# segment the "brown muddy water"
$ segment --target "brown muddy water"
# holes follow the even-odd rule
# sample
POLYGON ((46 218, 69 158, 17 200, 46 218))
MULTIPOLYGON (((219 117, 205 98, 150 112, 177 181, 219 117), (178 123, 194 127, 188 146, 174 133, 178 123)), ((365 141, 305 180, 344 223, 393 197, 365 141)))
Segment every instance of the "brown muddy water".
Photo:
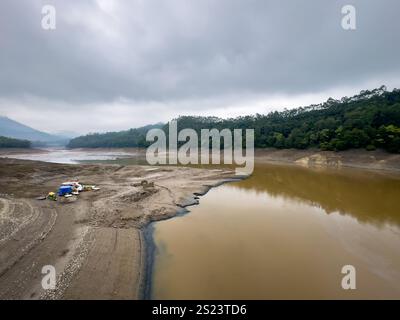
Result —
POLYGON ((400 178, 389 174, 352 170, 313 170, 294 166, 258 165, 252 177, 243 181, 226 184, 213 189, 201 199, 199 206, 191 207, 187 214, 153 224, 153 239, 156 246, 151 285, 151 298, 158 299, 349 299, 361 298, 400 299, 400 178), (341 285, 344 275, 340 272, 345 264, 356 267, 356 290, 344 290, 341 285))

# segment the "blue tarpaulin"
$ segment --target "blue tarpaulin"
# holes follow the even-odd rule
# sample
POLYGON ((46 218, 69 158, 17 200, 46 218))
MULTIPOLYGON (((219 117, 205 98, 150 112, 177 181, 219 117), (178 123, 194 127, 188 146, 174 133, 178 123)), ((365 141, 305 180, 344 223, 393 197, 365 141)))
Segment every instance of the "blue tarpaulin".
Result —
POLYGON ((60 186, 59 190, 58 191, 58 195, 61 196, 65 195, 66 194, 72 193, 72 187, 70 186, 60 186))

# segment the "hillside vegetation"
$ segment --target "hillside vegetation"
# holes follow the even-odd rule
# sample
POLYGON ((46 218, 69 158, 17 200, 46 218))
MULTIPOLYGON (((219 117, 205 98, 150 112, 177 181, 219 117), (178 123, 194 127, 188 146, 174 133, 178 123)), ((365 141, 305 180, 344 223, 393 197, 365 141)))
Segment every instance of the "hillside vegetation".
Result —
POLYGON ((31 142, 27 140, 23 140, 10 138, 6 137, 0 136, 0 148, 30 148, 31 146, 31 142))
MULTIPOLYGON (((259 114, 229 119, 222 119, 214 117, 201 117, 183 116, 178 118, 178 130, 185 128, 191 128, 200 133, 200 129, 207 129, 216 128, 220 130, 225 128, 232 129, 255 129, 255 147, 260 148, 268 147, 305 149, 315 147, 325 150, 341 150, 363 148, 370 150, 380 148, 396 153, 400 153, 400 90, 387 91, 383 85, 382 87, 371 91, 367 90, 353 97, 345 97, 340 100, 328 99, 325 103, 276 112, 277 111, 264 115, 259 114)), ((100 134, 95 134, 71 140, 70 147, 125 147, 132 146, 145 147, 149 145, 145 140, 145 130, 141 128, 116 133, 100 134)), ((163 128, 168 131, 168 124, 163 128)))
POLYGON ((128 131, 113 132, 103 133, 105 134, 94 133, 72 139, 70 141, 67 147, 72 148, 102 148, 100 147, 108 148, 131 147, 144 147, 148 145, 146 141, 146 134, 148 130, 155 128, 162 128, 164 124, 156 124, 154 125, 150 125, 139 128, 127 130, 128 131))

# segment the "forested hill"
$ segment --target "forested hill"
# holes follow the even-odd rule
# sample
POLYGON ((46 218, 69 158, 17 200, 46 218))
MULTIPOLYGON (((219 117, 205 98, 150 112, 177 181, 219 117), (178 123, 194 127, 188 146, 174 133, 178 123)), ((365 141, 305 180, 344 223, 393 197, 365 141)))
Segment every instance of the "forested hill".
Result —
POLYGON ((11 138, 0 136, 0 148, 30 148, 31 146, 31 142, 27 140, 23 140, 11 138))
POLYGON ((149 145, 146 142, 146 133, 151 129, 158 128, 162 128, 164 124, 159 123, 154 125, 149 125, 139 128, 132 129, 125 131, 102 133, 104 134, 94 133, 72 139, 66 147, 73 148, 98 148, 103 147, 108 148, 131 147, 143 147, 149 145))
MULTIPOLYGON (((363 91, 358 95, 349 98, 345 97, 340 100, 329 99, 325 103, 278 112, 274 112, 264 115, 245 116, 231 119, 221 119, 214 117, 198 117, 184 116, 178 118, 178 130, 185 128, 192 128, 198 132, 202 129, 213 128, 244 129, 249 128, 255 130, 255 147, 262 148, 268 147, 305 149, 311 147, 317 147, 323 150, 342 150, 356 148, 363 148, 370 150, 377 148, 382 148, 390 152, 400 153, 400 90, 387 91, 383 85, 380 89, 363 91)), ((145 134, 142 129, 139 134, 131 130, 118 133, 80 137, 71 141, 70 147, 117 147, 134 146, 144 147, 150 144, 145 141, 145 134)))

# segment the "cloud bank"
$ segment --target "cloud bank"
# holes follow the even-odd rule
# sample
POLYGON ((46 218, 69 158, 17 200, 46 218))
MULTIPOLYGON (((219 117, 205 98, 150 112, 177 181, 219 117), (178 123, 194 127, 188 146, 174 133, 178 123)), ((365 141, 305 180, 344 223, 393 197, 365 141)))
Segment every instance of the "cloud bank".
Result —
POLYGON ((168 119, 179 114, 215 114, 226 117, 257 112, 264 113, 272 108, 295 107, 304 103, 318 102, 310 99, 324 99, 333 94, 344 95, 356 93, 359 89, 386 84, 391 87, 398 85, 400 66, 400 44, 398 40, 400 3, 395 0, 354 0, 350 1, 290 0, 201 0, 144 0, 124 1, 100 0, 64 1, 3 0, 0 4, 0 114, 5 114, 34 126, 52 131, 66 129, 82 132, 116 130, 168 119), (357 30, 346 31, 341 28, 341 8, 350 2, 355 6, 357 14, 357 30), (46 31, 41 28, 41 9, 46 3, 56 7, 56 30, 46 31))

